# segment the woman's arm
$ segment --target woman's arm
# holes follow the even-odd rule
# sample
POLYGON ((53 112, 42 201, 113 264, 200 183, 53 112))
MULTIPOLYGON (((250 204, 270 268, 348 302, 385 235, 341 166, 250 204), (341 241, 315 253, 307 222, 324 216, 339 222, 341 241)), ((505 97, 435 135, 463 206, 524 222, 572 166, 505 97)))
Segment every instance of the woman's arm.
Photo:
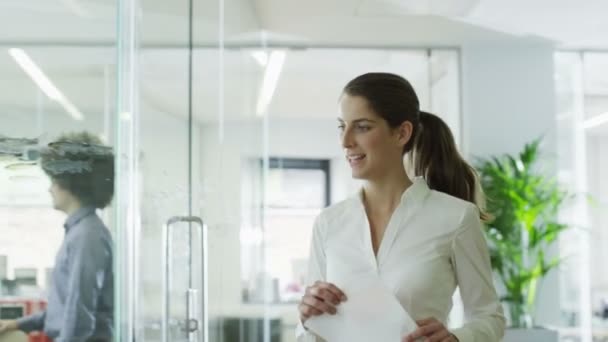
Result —
POLYGON ((473 205, 469 205, 466 210, 461 221, 460 227, 452 242, 452 261, 465 310, 466 323, 463 327, 455 329, 452 332, 460 342, 497 342, 501 340, 504 334, 505 320, 502 307, 494 286, 488 248, 483 233, 478 209, 473 205))

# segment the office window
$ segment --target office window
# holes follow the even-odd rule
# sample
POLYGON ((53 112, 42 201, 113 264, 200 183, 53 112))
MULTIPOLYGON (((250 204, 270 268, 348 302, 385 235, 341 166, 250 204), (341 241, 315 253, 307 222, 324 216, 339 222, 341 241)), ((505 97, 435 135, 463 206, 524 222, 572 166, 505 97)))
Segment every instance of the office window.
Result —
MULTIPOLYGON (((245 302, 261 302, 265 300, 273 302, 292 302, 300 299, 303 293, 308 260, 309 248, 314 220, 321 210, 330 204, 330 160, 271 158, 269 162, 265 197, 267 201, 263 217, 263 239, 256 239, 255 233, 245 236, 246 243, 262 245, 265 270, 254 275, 254 279, 250 279, 242 294, 245 302)), ((248 258, 253 254, 249 253, 244 256, 248 258)), ((243 266, 249 262, 244 260, 243 266)))

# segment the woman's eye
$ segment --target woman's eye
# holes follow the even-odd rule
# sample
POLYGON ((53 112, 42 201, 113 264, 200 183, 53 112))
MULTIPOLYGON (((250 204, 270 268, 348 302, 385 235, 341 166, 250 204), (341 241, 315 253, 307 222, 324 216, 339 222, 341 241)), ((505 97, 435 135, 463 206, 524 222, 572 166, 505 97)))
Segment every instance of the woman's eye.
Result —
POLYGON ((364 132, 369 130, 372 127, 366 126, 357 126, 357 130, 361 131, 365 131, 364 132))

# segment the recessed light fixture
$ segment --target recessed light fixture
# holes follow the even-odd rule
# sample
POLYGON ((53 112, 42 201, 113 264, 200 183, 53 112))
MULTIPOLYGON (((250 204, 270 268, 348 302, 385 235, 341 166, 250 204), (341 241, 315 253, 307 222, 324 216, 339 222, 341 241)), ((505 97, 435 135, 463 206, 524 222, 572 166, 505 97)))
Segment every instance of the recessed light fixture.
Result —
POLYGON ((29 56, 24 50, 17 48, 12 48, 7 51, 14 59, 16 62, 23 70, 45 94, 50 99, 57 102, 76 120, 83 120, 84 118, 83 114, 79 111, 73 103, 69 101, 66 97, 53 83, 33 60, 29 56))

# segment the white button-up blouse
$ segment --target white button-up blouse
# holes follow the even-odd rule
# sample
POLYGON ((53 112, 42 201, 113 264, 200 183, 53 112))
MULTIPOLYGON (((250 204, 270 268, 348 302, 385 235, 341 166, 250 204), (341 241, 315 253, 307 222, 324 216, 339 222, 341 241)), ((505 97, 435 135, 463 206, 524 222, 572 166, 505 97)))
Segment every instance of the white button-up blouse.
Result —
MULTIPOLYGON (((433 317, 445 324, 452 306, 452 297, 458 285, 465 310, 466 323, 461 327, 450 331, 462 342, 496 342, 502 339, 505 326, 503 311, 494 286, 488 250, 483 234, 478 209, 475 205, 440 192, 431 190, 422 178, 416 178, 413 183, 403 194, 400 203, 391 217, 376 255, 373 251, 370 227, 362 200, 361 193, 326 209, 319 215, 315 222, 309 262, 308 284, 318 280, 330 282, 346 291, 349 282, 356 281, 357 277, 373 274, 377 275, 394 294, 405 310, 415 320, 433 317)), ((323 340, 304 328, 299 324, 296 333, 298 342, 319 342, 323 340)))

